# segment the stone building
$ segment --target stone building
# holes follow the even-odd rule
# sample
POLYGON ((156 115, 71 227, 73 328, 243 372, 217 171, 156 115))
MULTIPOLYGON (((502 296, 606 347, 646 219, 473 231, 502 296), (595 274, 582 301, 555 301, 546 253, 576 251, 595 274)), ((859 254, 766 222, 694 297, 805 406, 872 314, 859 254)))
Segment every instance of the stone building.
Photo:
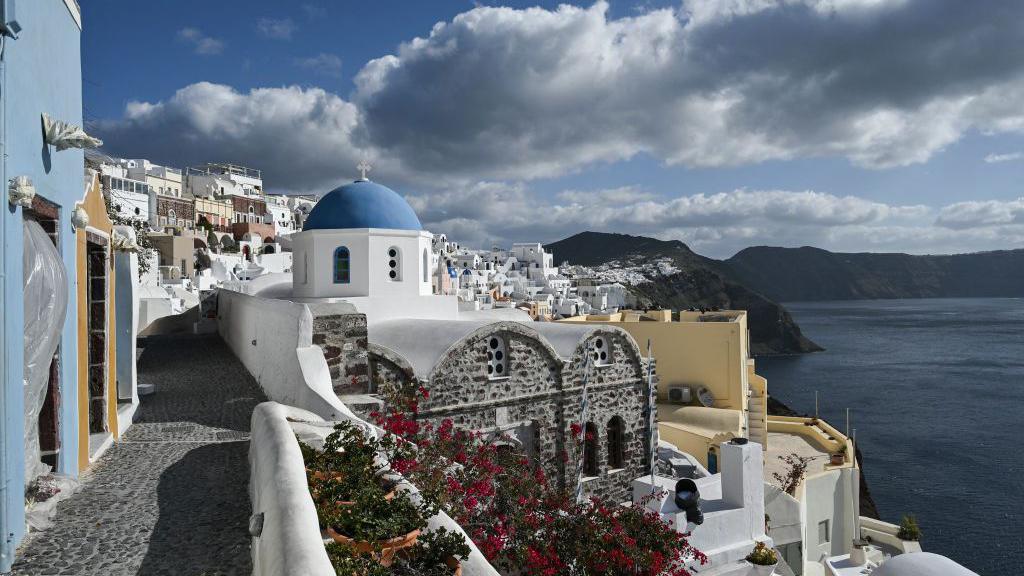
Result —
POLYGON ((429 398, 420 402, 420 416, 436 424, 450 418, 457 427, 488 433, 521 449, 551 477, 570 489, 575 485, 578 460, 564 458, 571 453, 571 424, 581 424, 587 433, 583 455, 584 492, 622 501, 629 500, 631 481, 645 473, 651 438, 648 420, 643 417, 648 404, 645 361, 631 336, 617 328, 540 323, 473 321, 391 320, 371 327, 369 354, 372 386, 415 382, 429 390, 429 398), (587 380, 588 409, 585 422, 581 420, 584 374, 587 354, 593 355, 587 380))

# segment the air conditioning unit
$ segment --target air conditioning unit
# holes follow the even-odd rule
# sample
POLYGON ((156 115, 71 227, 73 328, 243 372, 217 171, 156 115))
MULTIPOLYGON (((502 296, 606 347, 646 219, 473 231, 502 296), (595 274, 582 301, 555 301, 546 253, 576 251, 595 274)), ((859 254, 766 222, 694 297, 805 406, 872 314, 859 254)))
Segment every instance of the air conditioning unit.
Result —
POLYGON ((670 386, 668 389, 668 398, 669 402, 679 404, 687 404, 691 402, 691 391, 689 386, 670 386))

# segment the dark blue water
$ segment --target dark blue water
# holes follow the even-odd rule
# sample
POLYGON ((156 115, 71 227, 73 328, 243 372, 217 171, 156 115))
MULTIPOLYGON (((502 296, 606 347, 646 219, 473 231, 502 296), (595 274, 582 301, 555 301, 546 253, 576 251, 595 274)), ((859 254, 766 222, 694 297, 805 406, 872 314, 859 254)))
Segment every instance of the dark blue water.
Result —
POLYGON ((863 453, 865 476, 883 520, 897 523, 903 513, 915 513, 923 530, 923 549, 950 557, 984 576, 1024 573, 1024 416, 1024 299, 931 299, 796 303, 786 304, 807 336, 828 350, 817 354, 757 360, 757 371, 768 379, 769 393, 799 412, 813 413, 815 390, 819 391, 820 414, 841 430, 845 425, 845 408, 851 408, 851 424, 863 453))

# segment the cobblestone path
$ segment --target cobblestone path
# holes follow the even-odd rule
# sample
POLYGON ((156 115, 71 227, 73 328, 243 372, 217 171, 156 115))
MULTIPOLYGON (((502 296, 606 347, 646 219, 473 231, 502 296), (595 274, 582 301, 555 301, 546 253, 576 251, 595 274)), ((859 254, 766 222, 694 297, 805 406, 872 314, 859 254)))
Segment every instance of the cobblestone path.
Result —
POLYGON ((82 476, 82 489, 58 506, 54 528, 30 535, 20 549, 13 575, 151 575, 202 576, 251 574, 248 522, 250 507, 248 492, 248 433, 253 406, 265 399, 257 385, 218 336, 169 335, 149 337, 139 363, 139 383, 156 383, 156 393, 143 397, 132 428, 82 476))

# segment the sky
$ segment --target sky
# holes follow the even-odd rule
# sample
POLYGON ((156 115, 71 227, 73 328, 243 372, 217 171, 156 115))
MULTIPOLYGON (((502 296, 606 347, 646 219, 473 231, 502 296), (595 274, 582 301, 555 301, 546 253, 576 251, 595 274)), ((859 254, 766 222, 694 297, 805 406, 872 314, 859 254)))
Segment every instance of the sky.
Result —
POLYGON ((729 0, 550 2, 407 0, 273 2, 265 0, 150 0, 83 0, 83 88, 87 129, 104 139, 106 153, 179 166, 224 160, 262 169, 267 192, 322 194, 355 178, 360 159, 371 161, 370 178, 405 195, 427 228, 471 246, 557 240, 585 229, 683 240, 700 254, 721 258, 752 245, 814 246, 837 251, 952 253, 1024 247, 1024 27, 1024 1, 1002 0, 729 0))

